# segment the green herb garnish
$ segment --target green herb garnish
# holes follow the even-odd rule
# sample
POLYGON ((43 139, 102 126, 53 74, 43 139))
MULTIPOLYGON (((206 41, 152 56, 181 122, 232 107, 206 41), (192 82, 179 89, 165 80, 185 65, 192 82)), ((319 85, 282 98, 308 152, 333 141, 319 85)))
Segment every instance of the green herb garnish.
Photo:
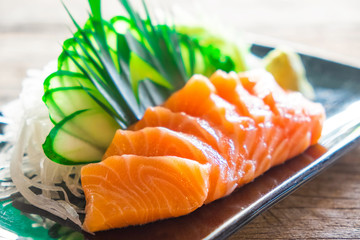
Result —
POLYGON ((72 165, 99 161, 110 143, 115 132, 119 128, 125 129, 140 119, 147 107, 161 104, 175 91, 183 87, 192 74, 198 73, 210 76, 216 69, 241 71, 245 70, 244 52, 234 44, 217 37, 212 36, 204 29, 184 26, 178 27, 155 23, 143 1, 146 17, 141 17, 128 0, 119 0, 129 16, 115 16, 108 22, 101 17, 101 0, 89 0, 91 14, 86 24, 82 27, 77 23, 70 13, 69 14, 77 30, 73 37, 65 41, 63 45, 63 51, 58 60, 58 71, 52 74, 44 82, 45 92, 43 99, 49 110, 50 117, 55 126, 51 131, 43 145, 44 152, 49 158, 58 163, 72 165))

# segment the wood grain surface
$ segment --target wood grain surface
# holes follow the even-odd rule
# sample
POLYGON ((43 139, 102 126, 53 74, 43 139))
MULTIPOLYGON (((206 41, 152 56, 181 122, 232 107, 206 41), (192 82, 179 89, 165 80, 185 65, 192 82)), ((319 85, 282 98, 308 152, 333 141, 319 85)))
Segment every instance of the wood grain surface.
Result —
MULTIPOLYGON (((166 8, 176 3, 187 14, 201 16, 203 22, 214 23, 220 30, 224 26, 232 26, 236 33, 245 32, 245 38, 265 41, 284 40, 296 47, 309 46, 317 53, 325 53, 331 58, 336 59, 340 58, 345 62, 360 66, 360 1, 356 0, 251 0, 172 1, 160 0, 158 4, 166 8)), ((240 239, 360 239, 360 148, 356 148, 343 157, 335 164, 313 180, 230 237, 231 240, 240 239)), ((21 81, 25 78, 27 69, 40 69, 50 61, 56 59, 61 50, 61 42, 70 36, 70 23, 59 0, 0 0, 0 105, 16 98, 21 88, 21 81)), ((66 2, 70 9, 80 21, 86 17, 86 1, 73 0, 66 2)), ((105 12, 109 14, 119 9, 113 7, 116 0, 107 0, 105 12)))

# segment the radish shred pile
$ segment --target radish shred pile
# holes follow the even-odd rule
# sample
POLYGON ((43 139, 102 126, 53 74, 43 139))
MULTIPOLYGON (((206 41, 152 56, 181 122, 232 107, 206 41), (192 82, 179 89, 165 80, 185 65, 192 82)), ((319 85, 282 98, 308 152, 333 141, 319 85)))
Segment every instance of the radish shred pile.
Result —
POLYGON ((28 76, 23 83, 23 89, 18 99, 4 106, 0 109, 8 123, 4 130, 4 134, 0 136, 0 142, 6 143, 0 150, 0 200, 8 199, 12 195, 18 192, 31 204, 37 207, 55 215, 65 220, 68 219, 80 227, 82 226, 78 213, 84 213, 84 209, 76 206, 70 202, 68 194, 60 184, 66 185, 71 194, 81 199, 85 199, 83 193, 80 182, 80 172, 81 166, 69 166, 57 164, 46 157, 43 152, 42 145, 53 124, 50 120, 48 111, 45 105, 42 101, 43 92, 43 79, 56 69, 56 62, 50 64, 42 71, 33 70, 28 72, 28 76), (41 194, 36 194, 29 188, 35 188, 41 190, 41 194), (59 193, 64 196, 62 199, 59 193))

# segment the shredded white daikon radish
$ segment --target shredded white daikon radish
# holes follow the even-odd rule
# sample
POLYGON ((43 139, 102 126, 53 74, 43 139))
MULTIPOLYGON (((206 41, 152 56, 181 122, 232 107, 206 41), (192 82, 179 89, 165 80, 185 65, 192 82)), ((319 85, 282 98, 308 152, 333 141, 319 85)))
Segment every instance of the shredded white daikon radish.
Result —
POLYGON ((0 150, 0 199, 8 198, 12 194, 19 192, 31 204, 39 208, 47 211, 63 219, 68 219, 81 227, 81 223, 78 212, 82 212, 85 210, 71 203, 69 199, 68 192, 64 189, 63 185, 75 196, 79 198, 83 198, 80 182, 80 166, 67 166, 54 163, 45 156, 42 149, 42 145, 46 137, 53 125, 49 118, 49 114, 45 105, 42 101, 43 91, 43 82, 46 77, 56 69, 56 63, 52 63, 42 71, 29 71, 29 77, 23 81, 23 89, 18 99, 2 107, 0 110, 3 114, 7 122, 3 135, 0 135, 0 142, 5 142, 5 144, 0 150), (37 194, 29 188, 35 188, 41 190, 41 194, 37 194), (62 199, 59 195, 63 195, 62 199))

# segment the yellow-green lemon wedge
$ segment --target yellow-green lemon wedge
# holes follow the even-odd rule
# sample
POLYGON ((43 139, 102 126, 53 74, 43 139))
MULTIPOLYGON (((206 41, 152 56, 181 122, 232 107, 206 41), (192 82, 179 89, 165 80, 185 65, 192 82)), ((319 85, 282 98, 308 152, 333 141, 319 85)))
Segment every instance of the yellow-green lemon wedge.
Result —
POLYGON ((314 89, 306 78, 305 69, 299 55, 290 49, 281 47, 283 48, 277 48, 271 51, 267 54, 263 60, 264 65, 266 70, 270 72, 281 87, 285 89, 301 92, 304 96, 310 99, 314 99, 315 96, 314 89))

